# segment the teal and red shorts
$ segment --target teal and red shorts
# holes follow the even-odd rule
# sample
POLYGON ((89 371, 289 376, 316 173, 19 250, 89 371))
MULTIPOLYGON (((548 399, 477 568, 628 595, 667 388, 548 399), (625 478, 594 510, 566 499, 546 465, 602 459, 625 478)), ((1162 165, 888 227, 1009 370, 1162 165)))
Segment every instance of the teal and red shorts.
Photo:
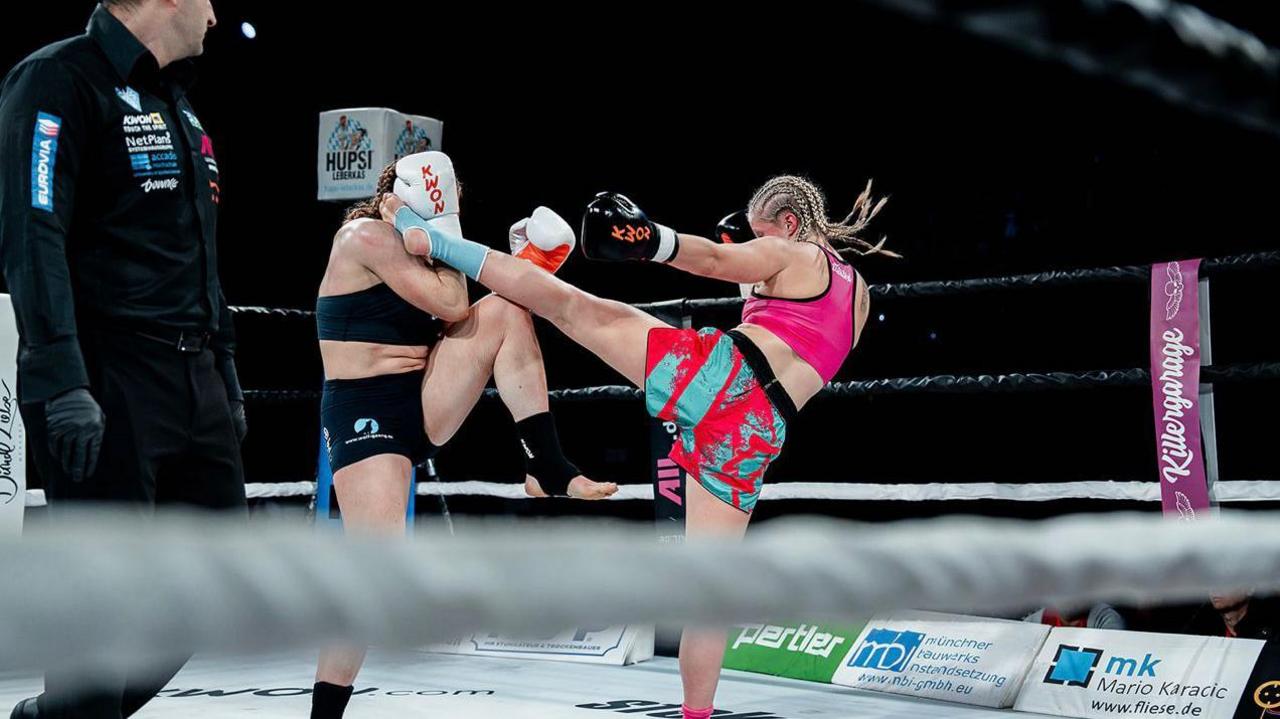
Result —
POLYGON ((724 332, 714 329, 654 328, 647 335, 645 398, 648 414, 660 420, 673 422, 678 428, 677 440, 668 456, 713 495, 744 512, 751 512, 759 496, 765 471, 782 449, 787 425, 797 413, 793 402, 776 380, 763 354, 747 337, 735 331, 724 332))

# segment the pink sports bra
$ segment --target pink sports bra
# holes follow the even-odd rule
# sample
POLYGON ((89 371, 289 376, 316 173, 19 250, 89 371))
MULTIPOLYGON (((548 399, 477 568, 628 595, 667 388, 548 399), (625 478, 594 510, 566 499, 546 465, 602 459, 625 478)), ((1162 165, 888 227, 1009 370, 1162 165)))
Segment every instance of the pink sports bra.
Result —
POLYGON ((853 267, 823 247, 819 246, 827 257, 829 266, 829 281, 826 290, 813 298, 793 299, 762 296, 753 291, 743 307, 742 321, 762 327, 772 332, 815 369, 825 382, 829 382, 835 375, 852 349, 854 330, 852 309, 856 286, 856 276, 853 267))

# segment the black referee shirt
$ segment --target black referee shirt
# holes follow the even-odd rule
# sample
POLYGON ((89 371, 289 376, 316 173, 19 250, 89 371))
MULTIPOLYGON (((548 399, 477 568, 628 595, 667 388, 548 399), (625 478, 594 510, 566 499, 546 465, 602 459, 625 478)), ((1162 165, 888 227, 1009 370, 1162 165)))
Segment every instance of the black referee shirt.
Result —
POLYGON ((40 401, 89 383, 77 338, 77 326, 149 332, 209 332, 220 362, 230 362, 233 349, 232 321, 218 282, 215 239, 220 180, 212 143, 185 96, 194 78, 191 60, 181 61, 160 69, 154 56, 101 5, 92 14, 85 34, 44 47, 13 67, 0 86, 0 251, 21 337, 18 363, 22 402, 40 401))

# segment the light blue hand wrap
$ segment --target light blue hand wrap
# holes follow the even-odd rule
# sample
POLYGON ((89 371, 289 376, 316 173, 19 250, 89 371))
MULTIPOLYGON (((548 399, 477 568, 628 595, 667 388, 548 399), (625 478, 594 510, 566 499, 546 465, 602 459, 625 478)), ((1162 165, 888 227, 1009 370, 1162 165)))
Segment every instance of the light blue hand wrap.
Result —
POLYGON ((399 209, 395 216, 395 227, 402 234, 409 229, 418 228, 427 232, 430 239, 430 257, 434 260, 444 263, 460 271, 473 280, 478 280, 489 250, 486 246, 443 231, 430 225, 428 221, 419 216, 406 206, 399 209))

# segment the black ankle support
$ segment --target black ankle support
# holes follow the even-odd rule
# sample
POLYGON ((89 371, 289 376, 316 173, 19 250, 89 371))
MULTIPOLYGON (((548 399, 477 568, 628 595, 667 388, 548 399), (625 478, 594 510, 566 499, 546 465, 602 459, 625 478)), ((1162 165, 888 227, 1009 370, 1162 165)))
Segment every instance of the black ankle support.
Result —
POLYGON ((552 496, 566 496, 569 481, 581 472, 563 456, 554 420, 550 412, 543 412, 529 417, 516 423, 526 461, 526 472, 537 480, 543 491, 552 496))
POLYGON ((340 686, 326 682, 316 682, 313 686, 311 719, 341 719, 353 691, 353 686, 340 686))

